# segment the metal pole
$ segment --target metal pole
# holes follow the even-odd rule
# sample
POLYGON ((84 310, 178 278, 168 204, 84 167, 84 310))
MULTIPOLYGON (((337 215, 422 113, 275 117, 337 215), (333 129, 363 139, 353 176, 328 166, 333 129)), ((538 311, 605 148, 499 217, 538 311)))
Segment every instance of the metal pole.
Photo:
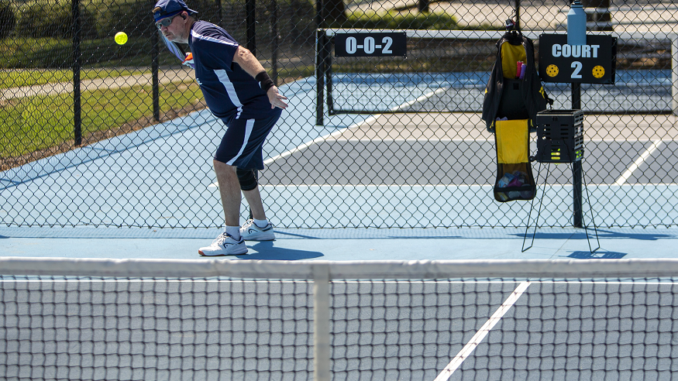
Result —
POLYGON ((325 80, 327 105, 328 109, 328 115, 334 115, 333 111, 334 107, 333 105, 332 90, 332 66, 331 47, 331 43, 332 37, 326 36, 325 34, 324 41, 324 48, 323 59, 325 75, 325 80))
POLYGON ((515 25, 516 30, 520 31, 520 0, 515 0, 515 12, 516 16, 515 25))
POLYGON ((322 29, 323 25, 323 0, 316 0, 316 55, 315 60, 316 68, 316 85, 317 89, 316 106, 316 126, 324 126, 324 82, 325 78, 324 71, 324 53, 325 31, 322 29))
POLYGON ((251 51, 253 55, 257 56, 256 55, 256 16, 255 12, 256 0, 246 0, 246 11, 247 43, 247 49, 251 51))
MULTIPOLYGON (((583 205, 582 196, 582 168, 581 159, 579 160, 575 160, 572 165, 573 179, 573 226, 579 228, 583 227, 583 220, 582 209, 583 205)), ((572 83, 572 109, 576 110, 581 109, 581 83, 572 83)))
POLYGON ((278 71, 277 64, 279 45, 277 23, 277 0, 271 0, 271 23, 270 23, 272 39, 272 56, 271 60, 272 70, 272 78, 275 85, 278 86, 278 71))
POLYGON ((316 126, 324 126, 324 87, 325 89, 324 57, 325 47, 324 49, 325 39, 325 31, 319 28, 316 33, 316 85, 317 89, 316 106, 316 126))
POLYGON ((152 78, 152 91, 153 113, 154 120, 159 122, 160 120, 159 90, 159 37, 157 31, 152 34, 152 78))
POLYGON ((82 143, 82 120, 80 80, 81 60, 81 53, 80 46, 81 38, 80 33, 81 27, 80 23, 79 0, 72 0, 73 36, 73 64, 72 68, 73 72, 73 92, 74 106, 73 110, 74 114, 74 144, 79 147, 82 143))
POLYGON ((223 19, 222 4, 221 0, 216 0, 217 11, 218 23, 219 26, 223 27, 223 19))

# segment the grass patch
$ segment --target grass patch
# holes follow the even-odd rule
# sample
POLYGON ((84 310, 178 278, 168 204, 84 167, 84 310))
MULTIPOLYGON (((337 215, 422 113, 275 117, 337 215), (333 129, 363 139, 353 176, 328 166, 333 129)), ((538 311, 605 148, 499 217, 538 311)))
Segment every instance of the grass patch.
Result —
MULTIPOLYGON (((72 93, 52 96, 38 96, 9 100, 0 105, 0 158, 18 157, 39 150, 60 145, 73 139, 73 100, 72 93)), ((87 141, 87 136, 98 132, 117 128, 124 124, 141 119, 152 117, 152 86, 135 86, 125 89, 88 91, 82 93, 82 117, 83 139, 87 141)), ((166 113, 192 105, 199 105, 203 99, 198 84, 176 83, 161 87, 160 101, 161 113, 166 113)))

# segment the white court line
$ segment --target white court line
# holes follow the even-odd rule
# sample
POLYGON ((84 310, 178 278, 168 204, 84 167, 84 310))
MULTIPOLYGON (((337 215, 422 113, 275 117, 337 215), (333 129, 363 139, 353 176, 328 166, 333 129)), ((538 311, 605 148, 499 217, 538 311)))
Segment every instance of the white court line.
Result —
POLYGON ((447 381, 450 377, 461 365, 465 359, 469 357, 474 350, 489 332, 499 321, 524 292, 530 284, 530 282, 522 282, 490 318, 471 339, 461 351, 457 354, 443 371, 436 377, 434 381, 447 381))
MULTIPOLYGON (((337 130, 331 134, 322 136, 315 139, 310 142, 302 144, 290 150, 268 159, 264 161, 264 165, 268 165, 279 159, 289 156, 306 148, 317 143, 322 142, 342 134, 346 131, 363 125, 372 123, 383 114, 377 114, 366 119, 358 123, 356 123, 344 129, 337 130)), ((423 95, 416 99, 405 103, 390 109, 390 111, 396 111, 427 99, 442 92, 447 91, 450 87, 444 87, 423 95)), ((214 182, 207 187, 209 188, 214 187, 218 187, 218 182, 214 182)))
POLYGON ((643 164, 646 159, 662 144, 662 140, 657 140, 628 168, 614 184, 615 185, 623 185, 638 167, 643 164))

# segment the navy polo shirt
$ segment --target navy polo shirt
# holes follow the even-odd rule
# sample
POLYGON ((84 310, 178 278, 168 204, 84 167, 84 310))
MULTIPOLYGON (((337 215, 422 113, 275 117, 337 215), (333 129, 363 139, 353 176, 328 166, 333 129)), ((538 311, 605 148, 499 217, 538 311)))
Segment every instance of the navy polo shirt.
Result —
POLYGON ((238 64, 232 61, 239 44, 223 29, 211 23, 204 21, 197 21, 192 27, 189 42, 195 65, 195 74, 208 106, 213 114, 227 122, 234 119, 258 119, 270 116, 272 111, 268 97, 260 87, 259 82, 241 68, 238 64))

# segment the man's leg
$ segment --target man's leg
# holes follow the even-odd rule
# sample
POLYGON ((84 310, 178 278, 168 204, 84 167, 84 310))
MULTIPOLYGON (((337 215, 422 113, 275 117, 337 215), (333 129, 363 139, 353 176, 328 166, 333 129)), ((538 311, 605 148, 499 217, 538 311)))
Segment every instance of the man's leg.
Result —
POLYGON ((250 208, 253 218, 259 220, 267 220, 266 216, 258 186, 251 190, 243 191, 243 192, 250 208))
POLYGON ((236 168, 216 160, 213 160, 215 171, 219 185, 219 189, 225 216, 226 232, 220 235, 210 246, 199 249, 199 254, 204 256, 235 255, 246 254, 248 250, 243 239, 240 237, 239 224, 239 218, 241 198, 239 181, 236 172, 236 168))
POLYGON ((241 177, 241 188, 250 207, 251 215, 251 219, 246 222, 240 229, 240 234, 243 239, 253 241, 268 241, 275 240, 275 235, 273 231, 273 227, 267 220, 257 181, 257 171, 245 171, 237 170, 241 177))
POLYGON ((218 182, 221 199, 224 212, 226 226, 239 226, 239 221, 241 198, 240 184, 236 172, 236 167, 214 160, 214 167, 218 182))

